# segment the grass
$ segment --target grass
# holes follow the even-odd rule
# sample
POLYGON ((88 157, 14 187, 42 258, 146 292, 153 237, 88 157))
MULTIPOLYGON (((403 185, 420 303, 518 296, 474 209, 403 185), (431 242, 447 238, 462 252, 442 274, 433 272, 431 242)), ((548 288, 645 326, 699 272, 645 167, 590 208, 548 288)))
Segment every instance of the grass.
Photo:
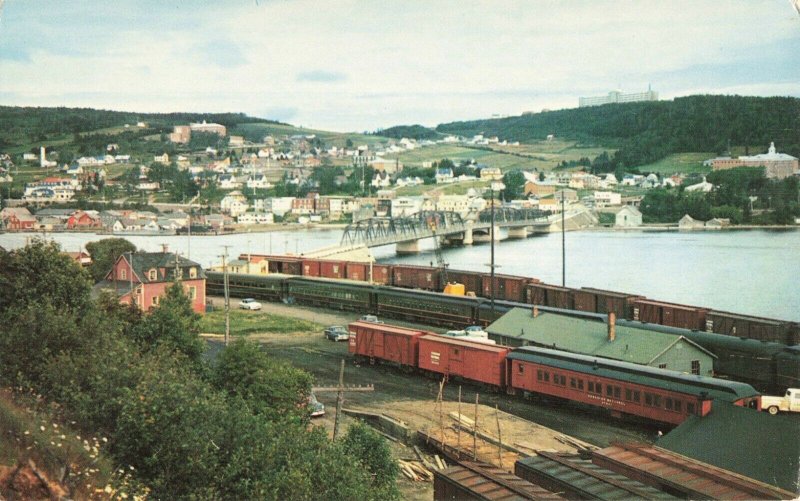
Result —
POLYGON ((371 146, 378 143, 384 143, 389 139, 385 137, 369 135, 351 132, 343 133, 327 131, 289 125, 265 123, 246 123, 237 125, 230 133, 235 135, 247 132, 251 133, 255 131, 260 135, 271 135, 275 136, 286 135, 295 135, 300 134, 309 135, 314 134, 327 144, 333 146, 344 147, 349 138, 355 146, 366 144, 371 146))
MULTIPOLYGON (((244 335, 260 333, 276 333, 280 334, 298 332, 321 331, 324 326, 309 321, 267 313, 236 310, 230 310, 230 327, 232 335, 244 335)), ((225 315, 223 310, 217 310, 204 315, 201 321, 201 333, 224 334, 225 328, 225 315)))
POLYGON ((713 157, 718 156, 713 153, 699 152, 693 152, 689 153, 680 153, 670 155, 656 162, 646 165, 638 167, 640 172, 651 172, 658 173, 662 175, 670 175, 678 173, 688 174, 693 173, 699 173, 704 174, 710 172, 712 168, 703 166, 702 162, 713 157))

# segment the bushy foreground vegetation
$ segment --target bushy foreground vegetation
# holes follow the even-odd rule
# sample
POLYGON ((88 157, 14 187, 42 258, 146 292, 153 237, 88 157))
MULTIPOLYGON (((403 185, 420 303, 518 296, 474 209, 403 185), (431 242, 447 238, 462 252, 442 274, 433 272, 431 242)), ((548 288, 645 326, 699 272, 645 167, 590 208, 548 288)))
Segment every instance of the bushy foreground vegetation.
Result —
POLYGON ((306 404, 312 381, 309 374, 271 358, 256 345, 240 340, 221 352, 213 365, 204 359, 204 345, 197 335, 199 320, 179 284, 172 286, 156 309, 146 316, 106 295, 94 301, 90 295, 90 277, 52 243, 37 241, 14 252, 0 251, 0 374, 1 384, 40 395, 81 432, 108 437, 107 452, 116 463, 132 470, 155 499, 392 499, 398 496, 395 484, 397 469, 382 438, 365 427, 352 427, 343 439, 332 443, 321 428, 310 426, 306 404))

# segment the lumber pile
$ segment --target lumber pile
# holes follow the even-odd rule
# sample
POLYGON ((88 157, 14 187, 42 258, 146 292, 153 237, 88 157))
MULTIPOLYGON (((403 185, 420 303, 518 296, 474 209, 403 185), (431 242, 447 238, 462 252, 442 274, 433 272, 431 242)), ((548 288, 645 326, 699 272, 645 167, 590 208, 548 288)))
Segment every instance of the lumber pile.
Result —
POLYGON ((444 470, 448 465, 437 455, 432 456, 432 458, 426 458, 421 452, 417 446, 414 446, 414 450, 418 459, 406 460, 400 459, 398 461, 402 474, 413 481, 419 482, 420 481, 432 482, 434 477, 432 470, 444 470))

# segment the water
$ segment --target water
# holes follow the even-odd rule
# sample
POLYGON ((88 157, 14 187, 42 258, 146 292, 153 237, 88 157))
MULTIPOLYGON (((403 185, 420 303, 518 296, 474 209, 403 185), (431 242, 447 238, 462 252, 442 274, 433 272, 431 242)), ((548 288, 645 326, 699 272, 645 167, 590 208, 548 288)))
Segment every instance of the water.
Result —
MULTIPOLYGON (((567 233, 566 286, 575 287, 586 286, 641 294, 654 299, 706 306, 722 310, 800 321, 800 231, 754 231, 689 232, 634 232, 592 231, 567 233)), ((219 263, 225 245, 230 245, 229 256, 235 257, 243 253, 299 253, 336 244, 341 240, 341 230, 308 230, 191 237, 191 253, 187 236, 125 236, 137 246, 148 251, 160 251, 162 243, 205 266, 219 263)), ((498 273, 532 276, 551 284, 561 284, 561 234, 549 234, 521 240, 507 240, 496 245, 496 263, 500 265, 498 273)), ((451 268, 487 272, 491 249, 487 243, 445 250, 444 255, 451 268)), ((375 257, 384 262, 431 265, 435 260, 430 239, 421 243, 422 253, 412 256, 395 256, 393 245, 374 249, 375 257)), ((76 251, 87 242, 109 237, 94 234, 58 233, 46 235, 62 245, 65 250, 76 251)), ((0 234, 0 246, 11 249, 23 246, 30 234, 0 234)))

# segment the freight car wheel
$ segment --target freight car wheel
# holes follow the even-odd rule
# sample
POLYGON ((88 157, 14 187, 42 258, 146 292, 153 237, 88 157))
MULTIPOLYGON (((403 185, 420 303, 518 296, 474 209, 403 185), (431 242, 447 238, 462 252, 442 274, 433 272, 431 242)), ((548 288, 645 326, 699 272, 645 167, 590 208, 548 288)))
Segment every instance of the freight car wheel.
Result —
POLYGON ((777 415, 779 410, 777 406, 770 406, 768 409, 768 411, 770 415, 777 415))

